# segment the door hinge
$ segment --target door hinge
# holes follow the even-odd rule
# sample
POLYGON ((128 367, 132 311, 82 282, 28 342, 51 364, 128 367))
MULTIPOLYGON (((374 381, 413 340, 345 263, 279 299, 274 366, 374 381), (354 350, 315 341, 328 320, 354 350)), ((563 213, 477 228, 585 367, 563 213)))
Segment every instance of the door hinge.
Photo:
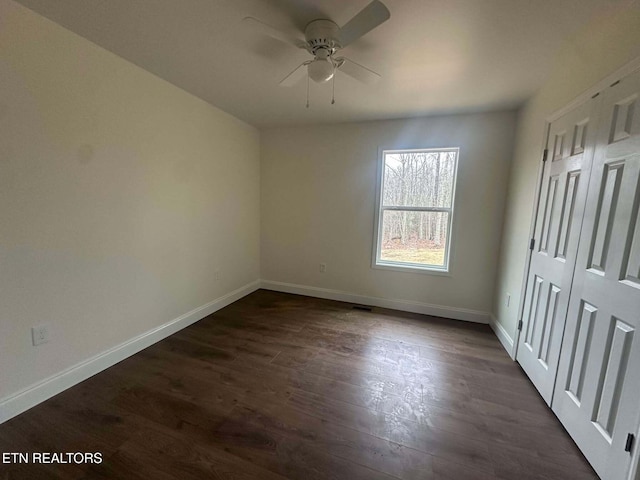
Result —
POLYGON ((548 155, 548 149, 544 149, 543 154, 542 161, 545 162, 547 161, 548 155))
POLYGON ((535 244, 535 240, 536 239, 532 238, 530 240, 529 248, 530 250, 534 250, 535 244))
POLYGON ((521 331, 523 326, 523 320, 519 320, 517 327, 518 331, 521 331))
POLYGON ((634 434, 630 433, 627 436, 627 437, 624 450, 626 451, 624 452, 631 452, 635 438, 634 434))

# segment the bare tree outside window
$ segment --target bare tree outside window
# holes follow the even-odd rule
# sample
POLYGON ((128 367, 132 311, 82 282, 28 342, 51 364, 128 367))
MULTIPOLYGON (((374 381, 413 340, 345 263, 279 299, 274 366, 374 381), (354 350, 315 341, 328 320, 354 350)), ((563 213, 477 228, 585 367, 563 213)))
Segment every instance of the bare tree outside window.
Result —
POLYGON ((401 266, 444 271, 448 270, 450 235, 458 154, 458 148, 437 149, 384 151, 378 222, 378 232, 376 258, 376 265, 401 266))

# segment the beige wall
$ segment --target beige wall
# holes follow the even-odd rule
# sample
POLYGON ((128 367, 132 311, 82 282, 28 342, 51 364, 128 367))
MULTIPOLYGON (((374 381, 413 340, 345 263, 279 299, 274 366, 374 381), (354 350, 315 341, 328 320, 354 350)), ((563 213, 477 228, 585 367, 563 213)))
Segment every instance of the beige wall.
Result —
POLYGON ((262 279, 342 291, 354 294, 489 312, 491 308, 508 173, 516 116, 514 112, 493 113, 323 126, 267 129, 261 134, 262 190, 261 195, 262 245, 261 253, 262 279), (371 269, 374 222, 377 148, 457 147, 461 147, 454 221, 452 271, 450 277, 371 269), (328 264, 326 273, 319 273, 320 262, 328 264))
POLYGON ((0 1, 0 399, 202 305, 259 278, 259 131, 10 1, 0 1), (39 347, 31 347, 30 326, 48 322, 51 328, 51 342, 39 347), (220 270, 220 280, 215 279, 214 270, 220 270))
POLYGON ((523 275, 528 245, 528 238, 540 159, 543 147, 543 137, 546 117, 567 104, 581 93, 593 86, 601 79, 640 55, 640 3, 634 2, 633 6, 599 17, 573 36, 556 57, 554 72, 540 91, 526 103, 519 116, 515 155, 511 169, 498 276, 495 295, 494 311, 498 321, 511 337, 515 338, 523 275), (506 307, 506 293, 512 294, 511 307, 506 307))

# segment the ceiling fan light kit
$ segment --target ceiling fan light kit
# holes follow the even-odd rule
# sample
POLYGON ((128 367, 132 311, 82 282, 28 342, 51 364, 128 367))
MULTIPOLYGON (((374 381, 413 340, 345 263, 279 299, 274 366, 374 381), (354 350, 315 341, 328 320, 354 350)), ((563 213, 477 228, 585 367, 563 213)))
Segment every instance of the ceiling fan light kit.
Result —
POLYGON ((317 83, 324 83, 331 79, 334 75, 336 67, 331 58, 328 50, 324 48, 321 48, 317 50, 316 56, 313 61, 307 65, 308 76, 317 83))
MULTIPOLYGON (((283 32, 252 17, 247 17, 243 20, 255 30, 306 51, 313 55, 313 59, 305 61, 297 67, 282 80, 278 85, 288 87, 296 85, 305 76, 317 83, 324 83, 335 78, 336 71, 341 71, 355 79, 368 84, 374 83, 381 78, 379 74, 345 57, 336 57, 335 54, 390 18, 390 13, 386 6, 378 0, 374 0, 341 28, 334 22, 328 19, 320 19, 314 20, 307 24, 304 33, 305 41, 299 38, 283 32)), ((307 84, 307 107, 308 105, 308 82, 307 84)), ((332 98, 332 105, 336 101, 332 98)))

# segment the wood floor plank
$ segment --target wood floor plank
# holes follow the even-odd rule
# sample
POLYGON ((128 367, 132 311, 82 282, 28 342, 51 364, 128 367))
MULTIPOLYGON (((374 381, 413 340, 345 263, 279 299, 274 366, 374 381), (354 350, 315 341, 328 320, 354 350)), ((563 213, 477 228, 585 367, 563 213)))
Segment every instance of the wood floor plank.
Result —
POLYGON ((522 378, 521 373, 516 369, 506 374, 481 370, 470 366, 463 366, 444 362, 418 358, 404 357, 398 360, 391 358, 384 359, 363 357, 359 355, 340 355, 333 352, 324 352, 313 360, 328 362, 346 369, 355 369, 369 373, 395 378, 411 378, 424 380, 438 385, 459 384, 459 380, 463 380, 467 384, 478 384, 482 386, 489 384, 495 389, 522 392, 528 395, 532 388, 528 381, 522 378))
POLYGON ((526 449, 512 446, 496 445, 490 446, 496 467, 496 473, 498 478, 504 480, 511 480, 515 478, 526 480, 598 480, 598 476, 591 469, 583 468, 575 468, 578 462, 574 462, 574 466, 562 465, 548 461, 545 461, 534 455, 531 455, 526 449))
MULTIPOLYGON (((459 464, 466 464, 475 468, 491 472, 492 466, 487 446, 485 442, 473 438, 469 435, 462 435, 439 429, 405 419, 393 413, 376 412, 364 408, 329 400, 319 395, 297 392, 291 395, 289 403, 292 407, 310 415, 323 419, 424 452, 428 454, 448 459, 459 464)), ((468 429, 476 429, 471 424, 468 429)))
POLYGON ((143 429, 121 447, 120 451, 124 454, 147 463, 164 472, 170 472, 181 480, 218 479, 248 480, 250 479, 283 480, 287 477, 276 474, 226 452, 222 449, 209 446, 204 442, 199 442, 189 436, 154 425, 143 429))
POLYGON ((226 416, 235 405, 231 402, 225 406, 214 403, 203 404, 189 401, 173 396, 167 393, 144 387, 137 386, 126 390, 110 402, 122 409, 174 430, 184 431, 196 438, 205 437, 215 430, 226 420, 226 416))
POLYGON ((116 479, 147 480, 151 478, 161 480, 181 480, 180 477, 169 471, 164 469, 155 462, 149 462, 126 450, 119 450, 113 454, 106 457, 102 463, 94 465, 90 465, 87 469, 83 480, 116 479))
MULTIPOLYGON (((276 357, 282 350, 274 346, 265 345, 261 343, 227 337, 226 336, 224 344, 220 349, 228 352, 236 358, 251 358, 262 359, 269 361, 276 357)), ((177 333, 174 338, 178 338, 210 346, 214 344, 209 336, 193 329, 186 329, 177 333)))
POLYGON ((403 479, 425 479, 432 473, 431 464, 433 458, 416 450, 327 421, 310 416, 285 406, 271 405, 262 405, 261 408, 240 406, 235 412, 237 417, 270 431, 275 431, 316 447, 327 453, 394 476, 403 479))
POLYGON ((218 363, 222 361, 229 362, 235 360, 236 355, 212 345, 205 345, 201 343, 177 337, 178 336, 172 336, 150 347, 151 350, 160 349, 164 349, 171 352, 202 360, 214 363, 218 363))
POLYGON ((290 438, 274 431, 257 426, 243 418, 238 419, 235 414, 220 427, 213 439, 227 451, 239 457, 257 464, 264 468, 293 479, 322 480, 329 478, 350 478, 358 480, 388 480, 395 478, 383 473, 331 455, 314 446, 290 438))
POLYGON ((375 361, 368 362, 364 359, 339 357, 325 354, 310 361, 305 369, 306 371, 356 385, 367 386, 384 383, 387 389, 397 394, 409 387, 420 385, 428 389, 447 390, 464 394, 469 392, 467 380, 454 375, 447 375, 437 371, 422 369, 418 371, 400 366, 382 363, 375 361))
POLYGON ((0 426, 0 451, 101 451, 104 459, 100 465, 0 465, 0 479, 143 479, 176 480, 206 479, 245 480, 251 479, 448 480, 588 480, 598 478, 517 364, 511 361, 488 326, 376 308, 370 311, 354 310, 351 304, 259 290, 0 426))
POLYGON ((497 477, 492 473, 485 472, 468 466, 457 464, 448 460, 437 457, 433 459, 432 467, 433 476, 428 479, 430 480, 496 480, 497 477))

